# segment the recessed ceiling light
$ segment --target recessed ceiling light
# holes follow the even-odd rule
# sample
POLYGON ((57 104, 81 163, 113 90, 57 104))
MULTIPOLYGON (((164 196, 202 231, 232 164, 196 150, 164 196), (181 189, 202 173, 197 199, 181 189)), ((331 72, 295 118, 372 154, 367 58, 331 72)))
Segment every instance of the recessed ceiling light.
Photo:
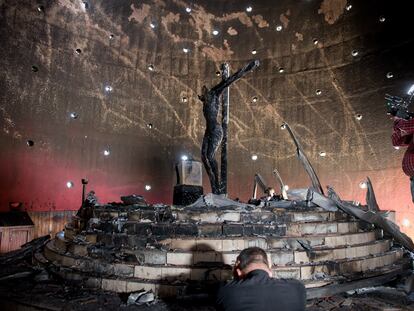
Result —
POLYGON ((322 91, 319 89, 317 89, 315 93, 317 94, 315 95, 319 95, 318 96, 322 94, 322 91))
POLYGON ((188 156, 186 155, 182 155, 181 158, 182 161, 187 161, 188 160, 188 156))
POLYGON ((319 41, 317 40, 319 39, 313 39, 313 44, 316 45, 317 45, 319 41))
POLYGON ((247 13, 248 12, 252 12, 252 8, 253 7, 249 6, 247 7, 246 8, 247 13))
POLYGON ((220 71, 216 71, 215 75, 216 73, 216 76, 221 76, 221 72, 220 71))
POLYGON ((109 156, 110 154, 110 150, 106 149, 103 151, 104 156, 109 156))
POLYGON ((187 48, 183 48, 183 52, 186 53, 190 52, 189 51, 189 49, 187 48))
POLYGON ((185 103, 188 101, 188 98, 184 96, 181 98, 181 100, 184 104, 185 103))
POLYGON ((349 11, 352 9, 352 4, 350 4, 346 6, 346 10, 349 11))
POLYGON ((256 154, 253 154, 251 157, 252 160, 255 161, 259 158, 258 157, 256 154))
POLYGON ((380 16, 379 19, 380 22, 382 23, 386 21, 386 18, 384 16, 380 16))
POLYGON ((353 57, 354 55, 354 57, 358 56, 359 52, 357 50, 353 50, 351 53, 353 57))
POLYGON ((105 86, 105 91, 108 92, 108 93, 113 91, 113 90, 112 86, 108 85, 105 86))
POLYGON ((72 181, 68 181, 66 184, 66 187, 70 189, 71 188, 75 185, 74 184, 72 181))
POLYGON ((367 187, 367 183, 368 182, 364 181, 359 183, 359 187, 362 189, 366 189, 367 187))
POLYGON ((324 151, 320 151, 319 154, 319 156, 324 157, 326 156, 326 152, 324 151))
POLYGON ((255 95, 252 99, 252 102, 255 103, 259 100, 258 99, 255 95))
POLYGON ((77 48, 75 51, 75 52, 77 55, 81 54, 82 50, 81 52, 81 49, 77 48))
POLYGON ((394 146, 394 149, 399 150, 401 148, 398 146, 394 146))
POLYGON ((402 222, 402 225, 405 227, 409 227, 410 226, 410 222, 409 219, 405 218, 404 218, 402 222))
POLYGON ((277 25, 276 27, 276 31, 280 32, 283 28, 281 25, 277 25))
POLYGON ((156 26, 155 23, 151 22, 150 25, 150 26, 153 30, 156 26))
POLYGON ((78 114, 75 112, 71 112, 70 114, 70 118, 75 119, 77 119, 78 118, 78 114))
POLYGON ((150 191, 152 187, 150 186, 152 185, 147 184, 146 186, 145 184, 145 189, 146 191, 150 191))
POLYGON ((286 128, 286 124, 284 123, 279 127, 283 130, 287 129, 286 128))
POLYGON ((187 13, 191 13, 192 9, 190 7, 186 7, 186 9, 185 9, 187 13))
POLYGON ((37 10, 40 12, 44 12, 44 6, 40 5, 41 6, 38 6, 37 10))
POLYGON ((152 123, 148 123, 147 126, 150 130, 151 129, 153 128, 153 124, 152 123))
POLYGON ((112 33, 109 37, 109 39, 112 39, 110 40, 114 39, 114 35, 112 33))
POLYGON ((212 32, 213 36, 214 34, 215 36, 219 34, 219 31, 217 30, 213 30, 212 32))
POLYGON ((150 71, 154 71, 154 67, 151 63, 149 66, 148 64, 148 68, 150 71))
POLYGON ((360 114, 358 114, 355 116, 356 120, 360 121, 361 120, 363 116, 360 114))
POLYGON ((256 53, 257 55, 257 49, 256 51, 255 49, 251 51, 251 54, 255 55, 256 53))
POLYGON ((386 75, 386 78, 390 79, 394 77, 394 76, 392 72, 388 72, 386 75))
POLYGON ((284 72, 284 68, 282 67, 281 67, 278 69, 279 73, 283 73, 284 72))

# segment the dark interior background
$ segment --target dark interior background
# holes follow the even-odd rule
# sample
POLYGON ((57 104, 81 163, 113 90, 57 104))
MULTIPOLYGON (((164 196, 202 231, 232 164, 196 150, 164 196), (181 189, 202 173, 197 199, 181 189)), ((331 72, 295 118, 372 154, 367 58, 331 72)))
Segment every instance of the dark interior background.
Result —
MULTIPOLYGON (((0 5, 0 173, 0 208, 7 211, 9 202, 23 202, 28 211, 71 210, 79 209, 81 198, 81 178, 89 178, 88 189, 94 189, 101 202, 118 201, 121 194, 143 194, 148 201, 171 203, 174 181, 174 165, 184 153, 200 160, 200 148, 205 126, 201 103, 197 98, 203 84, 210 86, 220 82, 216 72, 223 61, 229 62, 233 72, 255 57, 261 61, 261 67, 230 88, 229 163, 229 196, 247 200, 251 194, 254 172, 260 172, 270 185, 277 185, 271 173, 277 167, 290 188, 307 187, 310 183, 295 154, 295 148, 286 131, 280 129, 282 122, 287 121, 299 137, 323 184, 333 186, 343 198, 365 202, 365 190, 358 186, 367 176, 371 177, 381 209, 396 209, 398 222, 405 218, 413 220, 408 178, 401 170, 401 160, 405 149, 395 150, 390 141, 392 122, 385 112, 384 93, 403 95, 414 81, 413 58, 414 44, 412 10, 407 0, 278 0, 211 0, 207 1, 151 0, 84 1, 70 0, 48 1, 15 1, 1 0, 0 5), (65 187, 68 181, 75 183, 72 188, 65 187), (251 154, 258 155, 258 161, 252 161, 251 154), (147 183, 153 188, 149 191, 143 189, 147 183), (32 148, 26 144, 28 140, 35 142, 32 148), (78 114, 76 119, 69 117, 72 112, 78 114), (103 154, 105 149, 110 151, 109 157, 103 154), (319 155, 320 151, 326 152, 326 158, 319 155), (147 69, 152 63, 154 71, 147 69), (113 91, 104 90, 109 85, 113 91)), ((205 193, 211 190, 204 175, 205 193)), ((411 232, 409 224, 404 230, 411 232)))

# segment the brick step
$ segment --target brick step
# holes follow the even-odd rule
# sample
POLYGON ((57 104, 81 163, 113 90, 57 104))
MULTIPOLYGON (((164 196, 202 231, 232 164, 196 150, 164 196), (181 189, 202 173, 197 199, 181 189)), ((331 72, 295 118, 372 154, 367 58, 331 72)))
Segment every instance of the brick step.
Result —
POLYGON ((225 238, 186 237, 178 239, 170 238, 159 241, 159 243, 165 248, 172 250, 178 249, 183 251, 196 250, 205 250, 207 246, 217 251, 230 250, 236 250, 240 251, 248 247, 256 246, 266 250, 269 249, 281 249, 304 250, 298 240, 306 243, 314 249, 327 248, 334 248, 336 247, 368 243, 382 238, 382 230, 374 230, 372 231, 351 233, 347 234, 333 234, 311 235, 304 237, 300 236, 290 237, 249 237, 225 239, 225 238))
MULTIPOLYGON (((107 277, 86 275, 75 270, 69 269, 61 269, 60 272, 61 277, 67 280, 78 281, 84 281, 87 287, 100 290, 104 290, 121 293, 128 293, 143 290, 151 290, 158 296, 162 298, 174 297, 178 297, 186 294, 188 288, 194 288, 196 287, 205 288, 206 283, 213 284, 210 282, 191 282, 181 281, 172 283, 172 282, 163 279, 157 280, 147 280, 138 278, 126 277, 107 277)), ((342 277, 331 277, 320 280, 303 280, 304 284, 307 289, 316 288, 328 285, 342 284, 346 283, 342 277)), ((398 261, 393 264, 369 271, 366 271, 367 277, 373 277, 382 275, 384 273, 391 273, 395 271, 401 271, 401 265, 405 263, 398 261)))
MULTIPOLYGON (((45 257, 50 261, 55 262, 64 267, 70 267, 84 272, 93 273, 99 273, 105 275, 112 275, 134 277, 153 280, 169 278, 179 280, 185 279, 196 280, 200 280, 204 279, 206 275, 211 275, 212 279, 223 280, 228 279, 231 275, 230 265, 233 264, 238 253, 222 254, 222 263, 205 263, 197 265, 191 264, 185 266, 185 257, 182 261, 181 265, 168 265, 168 260, 174 263, 178 263, 179 257, 169 257, 165 252, 161 255, 161 251, 148 252, 144 253, 143 261, 145 265, 138 265, 119 263, 107 263, 97 259, 93 259, 89 257, 78 257, 68 254, 62 254, 54 247, 54 241, 50 241, 46 246, 44 250, 45 257), (228 266, 223 269, 223 263, 228 266)), ((391 264, 402 257, 402 249, 389 250, 389 241, 384 240, 383 242, 375 243, 373 247, 366 247, 368 251, 362 253, 361 249, 353 251, 356 257, 349 259, 338 259, 334 261, 322 261, 313 263, 273 266, 273 273, 275 277, 300 279, 304 280, 311 279, 320 274, 334 276, 344 274, 352 274, 367 271, 391 264), (358 251, 365 256, 357 256, 358 251), (369 255, 371 252, 376 254, 369 255)), ((272 263, 279 260, 281 254, 268 252, 272 263)))
MULTIPOLYGON (((307 252, 303 250, 295 250, 279 249, 267 250, 269 261, 272 265, 279 266, 298 264, 305 264, 356 258, 379 254, 389 250, 392 244, 390 240, 381 240, 347 247, 323 249, 307 252)), ((159 264, 183 266, 190 266, 208 262, 223 263, 233 266, 240 251, 230 248, 220 251, 215 250, 209 246, 205 245, 207 247, 203 250, 183 251, 168 251, 148 249, 143 249, 132 251, 138 257, 141 264, 159 264)))
MULTIPOLYGON (((280 236, 300 236, 318 234, 341 233, 353 233, 359 231, 358 221, 339 221, 317 222, 290 223, 282 224, 254 224, 232 223, 199 224, 183 223, 147 223, 128 221, 122 226, 122 231, 129 234, 150 235, 160 237, 189 236, 204 236, 211 237, 226 236, 230 237, 241 236, 255 236, 259 235, 280 236)), ((103 223, 96 228, 106 232, 119 232, 116 225, 109 223, 103 223)))
POLYGON ((126 219, 130 221, 145 222, 165 222, 169 223, 174 222, 207 223, 237 222, 246 223, 279 223, 300 222, 333 221, 347 220, 350 217, 341 212, 332 212, 312 210, 308 211, 298 210, 300 211, 294 211, 283 209, 264 210, 259 208, 251 211, 237 210, 223 210, 195 211, 179 209, 172 209, 168 215, 161 214, 157 211, 151 210, 137 210, 126 212, 110 210, 94 210, 94 217, 107 221, 113 221, 119 218, 126 219))

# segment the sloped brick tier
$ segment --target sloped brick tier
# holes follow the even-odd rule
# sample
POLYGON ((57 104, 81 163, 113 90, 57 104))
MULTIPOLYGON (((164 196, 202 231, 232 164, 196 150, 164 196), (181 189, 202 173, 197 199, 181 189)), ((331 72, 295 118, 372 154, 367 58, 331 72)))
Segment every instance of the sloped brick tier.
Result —
POLYGON ((401 269, 405 262, 402 249, 393 246, 393 241, 383 236, 382 231, 363 224, 340 212, 328 212, 315 208, 277 209, 265 208, 239 208, 230 206, 225 208, 187 209, 164 206, 103 206, 95 207, 87 229, 80 232, 78 219, 67 225, 64 231, 46 245, 43 257, 59 266, 62 277, 75 280, 84 280, 87 285, 117 292, 129 292, 141 289, 151 289, 161 296, 182 295, 193 287, 231 279, 231 267, 240 251, 246 247, 257 246, 266 250, 275 277, 302 279, 308 289, 379 275, 401 269))

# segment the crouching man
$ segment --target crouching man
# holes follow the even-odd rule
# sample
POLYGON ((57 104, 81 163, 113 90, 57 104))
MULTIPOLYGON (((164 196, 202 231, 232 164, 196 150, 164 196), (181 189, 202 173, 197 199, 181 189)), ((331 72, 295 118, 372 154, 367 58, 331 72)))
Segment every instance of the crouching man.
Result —
POLYGON ((218 291, 216 299, 216 306, 218 310, 233 311, 260 311, 264 310, 275 311, 294 311, 305 310, 306 298, 306 293, 304 285, 299 281, 295 280, 273 279, 266 254, 263 249, 256 247, 252 247, 243 250, 237 258, 234 269, 234 280, 221 287, 218 291))

